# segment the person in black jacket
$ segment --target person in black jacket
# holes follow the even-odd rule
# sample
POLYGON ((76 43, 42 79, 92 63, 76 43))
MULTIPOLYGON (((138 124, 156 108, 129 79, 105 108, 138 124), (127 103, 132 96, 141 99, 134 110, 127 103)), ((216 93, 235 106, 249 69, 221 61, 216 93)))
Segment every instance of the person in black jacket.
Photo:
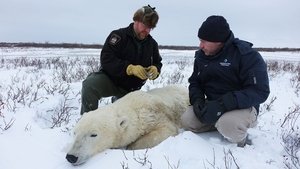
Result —
POLYGON ((265 101, 268 97, 270 92, 269 83, 266 65, 262 57, 257 51, 253 49, 251 43, 235 38, 226 20, 223 16, 218 16, 214 15, 209 17, 204 21, 199 29, 198 34, 200 41, 200 49, 195 52, 195 58, 193 72, 189 79, 189 96, 191 105, 187 111, 182 115, 182 123, 185 128, 194 132, 203 132, 217 129, 223 136, 231 142, 236 143, 241 147, 244 147, 248 138, 247 129, 256 125, 257 121, 257 117, 259 110, 259 105, 265 101))
POLYGON ((148 5, 139 9, 134 13, 133 20, 134 22, 127 27, 112 31, 107 38, 101 52, 100 60, 101 66, 99 72, 91 73, 82 83, 82 97, 81 115, 84 113, 98 108, 98 101, 103 97, 116 96, 112 98, 119 98, 132 91, 139 90, 145 83, 147 79, 152 80, 156 79, 159 76, 162 65, 157 42, 150 36, 150 31, 155 28, 159 18, 158 14, 152 6, 148 5))

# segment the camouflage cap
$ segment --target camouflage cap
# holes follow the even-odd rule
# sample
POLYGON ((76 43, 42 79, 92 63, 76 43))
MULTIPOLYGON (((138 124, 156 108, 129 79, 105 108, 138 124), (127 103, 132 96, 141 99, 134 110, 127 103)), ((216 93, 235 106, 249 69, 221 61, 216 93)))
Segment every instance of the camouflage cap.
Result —
POLYGON ((145 6, 139 9, 134 13, 133 20, 136 21, 142 22, 142 23, 151 28, 155 28, 158 21, 159 17, 156 11, 155 12, 155 7, 151 7, 150 5, 146 6, 145 6))

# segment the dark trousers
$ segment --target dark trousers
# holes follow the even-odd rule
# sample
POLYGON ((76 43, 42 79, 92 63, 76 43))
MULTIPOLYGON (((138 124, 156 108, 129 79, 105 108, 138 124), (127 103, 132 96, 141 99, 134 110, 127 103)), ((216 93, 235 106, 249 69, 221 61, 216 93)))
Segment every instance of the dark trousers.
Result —
POLYGON ((94 110, 98 108, 98 102, 101 98, 106 97, 115 96, 119 98, 120 98, 127 94, 129 92, 117 86, 116 86, 104 72, 101 71, 89 74, 87 78, 82 82, 81 101, 82 101, 80 114, 94 110))

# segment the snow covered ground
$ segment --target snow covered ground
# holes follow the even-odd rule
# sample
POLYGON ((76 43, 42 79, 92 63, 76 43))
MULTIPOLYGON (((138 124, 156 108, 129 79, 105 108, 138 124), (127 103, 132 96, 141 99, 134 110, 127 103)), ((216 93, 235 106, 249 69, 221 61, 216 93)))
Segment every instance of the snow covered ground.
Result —
MULTIPOLYGON (((134 151, 115 149, 110 149, 95 156, 86 163, 82 165, 74 167, 65 160, 66 148, 72 137, 72 128, 80 117, 79 112, 81 83, 88 73, 98 70, 100 49, 24 48, 0 48, 0 169, 70 169, 77 168, 83 169, 102 168, 125 169, 196 169, 205 168, 209 169, 224 168, 258 169, 299 168, 300 146, 294 142, 299 139, 300 115, 300 52, 260 52, 269 65, 269 73, 271 93, 267 101, 262 105, 257 127, 249 130, 253 145, 240 148, 222 138, 218 132, 213 132, 197 134, 187 131, 181 131, 179 135, 169 138, 154 148, 134 151), (293 164, 298 157, 298 163, 293 164)), ((171 84, 179 84, 188 87, 187 80, 192 71, 194 51, 160 50, 164 65, 160 77, 154 81, 148 81, 142 90, 146 90, 171 84)), ((101 105, 110 104, 110 98, 106 98, 101 101, 101 105)))

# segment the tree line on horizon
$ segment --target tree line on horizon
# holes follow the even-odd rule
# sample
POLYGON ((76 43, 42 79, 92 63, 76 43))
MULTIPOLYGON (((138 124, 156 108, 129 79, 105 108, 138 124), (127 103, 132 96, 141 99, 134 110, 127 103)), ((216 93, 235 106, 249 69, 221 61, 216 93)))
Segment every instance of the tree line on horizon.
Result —
MULTIPOLYGON (((4 42, 0 42, 0 47, 27 47, 46 48, 79 48, 96 49, 100 49, 104 46, 101 44, 93 44, 73 43, 51 43, 45 42, 45 43, 25 42, 12 43, 4 42)), ((256 50, 261 51, 267 52, 284 51, 300 51, 300 48, 290 48, 286 47, 282 48, 274 47, 257 47, 256 50)), ((162 49, 182 50, 197 50, 200 48, 197 46, 185 46, 167 45, 159 45, 159 48, 162 49)))

